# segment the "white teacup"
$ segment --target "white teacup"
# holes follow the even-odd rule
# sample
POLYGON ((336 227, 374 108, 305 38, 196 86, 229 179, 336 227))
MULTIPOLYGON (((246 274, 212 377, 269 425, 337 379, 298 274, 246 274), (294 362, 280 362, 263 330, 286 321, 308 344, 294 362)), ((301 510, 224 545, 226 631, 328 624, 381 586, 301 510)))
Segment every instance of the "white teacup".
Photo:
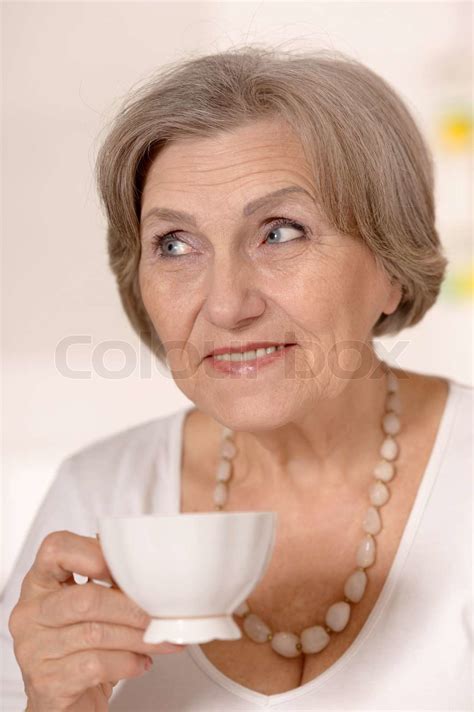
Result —
POLYGON ((120 588, 153 618, 146 631, 143 640, 148 643, 160 643, 166 641, 181 644, 203 643, 213 639, 234 640, 242 637, 240 629, 231 615, 252 591, 267 569, 275 544, 277 512, 244 512, 225 512, 143 515, 100 518, 98 525, 101 545, 105 559, 113 577, 120 588))

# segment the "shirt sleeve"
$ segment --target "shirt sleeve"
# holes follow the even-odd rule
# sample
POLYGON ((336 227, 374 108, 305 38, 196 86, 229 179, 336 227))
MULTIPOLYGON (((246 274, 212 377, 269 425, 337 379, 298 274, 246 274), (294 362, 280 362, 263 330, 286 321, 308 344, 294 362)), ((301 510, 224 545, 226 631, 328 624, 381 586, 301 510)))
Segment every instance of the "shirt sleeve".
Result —
POLYGON ((22 581, 35 560, 37 552, 44 538, 51 532, 65 530, 84 536, 94 536, 96 531, 96 520, 87 504, 87 497, 81 492, 80 481, 74 467, 74 456, 70 456, 61 462, 54 478, 34 518, 0 598, 0 633, 2 693, 2 712, 20 712, 25 709, 27 703, 21 671, 14 654, 13 640, 8 629, 9 617, 19 598, 22 581))

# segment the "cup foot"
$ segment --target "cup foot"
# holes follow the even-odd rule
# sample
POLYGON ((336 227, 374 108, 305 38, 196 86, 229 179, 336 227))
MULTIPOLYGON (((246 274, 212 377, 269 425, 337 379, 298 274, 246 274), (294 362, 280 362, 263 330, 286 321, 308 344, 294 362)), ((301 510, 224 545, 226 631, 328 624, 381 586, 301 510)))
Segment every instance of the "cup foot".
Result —
POLYGON ((153 618, 146 630, 142 641, 154 644, 164 642, 180 644, 194 644, 207 642, 214 639, 231 640, 241 639, 242 635, 240 628, 230 615, 208 617, 196 618, 179 618, 173 619, 153 618))

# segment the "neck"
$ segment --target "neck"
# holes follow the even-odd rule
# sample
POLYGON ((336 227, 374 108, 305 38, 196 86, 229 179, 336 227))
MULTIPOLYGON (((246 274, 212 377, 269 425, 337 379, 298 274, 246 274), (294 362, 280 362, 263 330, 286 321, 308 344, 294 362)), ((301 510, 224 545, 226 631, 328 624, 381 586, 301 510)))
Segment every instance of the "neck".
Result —
POLYGON ((231 489, 237 493, 239 489, 256 488, 298 494, 308 494, 316 489, 319 493, 345 487, 365 489, 373 467, 379 459, 378 451, 383 439, 380 425, 386 396, 387 381, 378 359, 379 368, 371 370, 372 377, 346 379, 337 394, 322 394, 317 403, 300 417, 277 428, 255 432, 237 431, 232 435, 238 451, 234 461, 231 489))

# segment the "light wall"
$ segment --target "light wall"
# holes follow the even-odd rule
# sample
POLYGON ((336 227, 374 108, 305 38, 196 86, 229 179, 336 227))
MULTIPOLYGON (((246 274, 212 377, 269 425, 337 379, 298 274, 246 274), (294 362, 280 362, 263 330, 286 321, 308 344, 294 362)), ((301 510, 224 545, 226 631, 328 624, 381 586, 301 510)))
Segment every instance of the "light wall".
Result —
MULTIPOLYGON (((218 51, 246 41, 278 44, 287 49, 335 48, 357 57, 385 77, 402 94, 432 145, 437 157, 439 226, 449 254, 460 264, 469 259, 466 234, 470 234, 470 201, 465 187, 470 181, 467 159, 442 152, 437 143, 434 117, 452 90, 453 82, 443 78, 446 57, 452 57, 461 95, 465 91, 466 55, 471 45, 468 3, 378 2, 284 3, 256 2, 223 3, 113 3, 3 3, 3 172, 4 308, 3 335, 4 385, 3 571, 0 586, 8 575, 33 516, 62 458, 81 446, 117 430, 178 409, 188 402, 169 377, 153 364, 125 319, 107 262, 104 219, 100 212, 92 176, 95 154, 106 126, 126 91, 164 63, 195 53, 218 51), (68 350, 70 368, 85 371, 85 378, 70 378, 61 373, 54 359, 63 338, 80 336, 89 340, 68 350), (136 355, 136 368, 126 377, 114 377, 123 365, 124 343, 136 355), (100 351, 109 340, 117 346, 101 356, 100 351)), ((379 343, 384 354, 396 356, 398 365, 471 383, 472 303, 467 297, 442 297, 420 325, 379 343)))

